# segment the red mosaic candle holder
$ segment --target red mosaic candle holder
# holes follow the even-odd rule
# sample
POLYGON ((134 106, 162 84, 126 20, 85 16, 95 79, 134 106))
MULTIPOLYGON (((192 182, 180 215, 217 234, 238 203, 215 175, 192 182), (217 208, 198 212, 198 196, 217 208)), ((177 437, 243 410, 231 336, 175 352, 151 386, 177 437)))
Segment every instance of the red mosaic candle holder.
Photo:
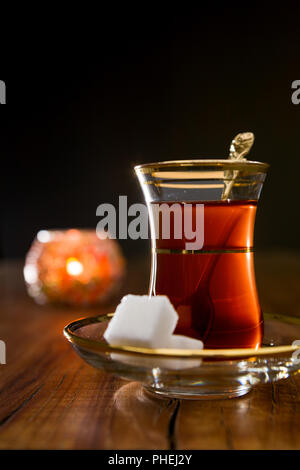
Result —
POLYGON ((67 230, 43 230, 38 233, 26 257, 24 269, 24 276, 28 292, 38 303, 53 302, 65 303, 72 305, 92 305, 105 301, 117 290, 124 275, 125 267, 125 261, 118 243, 114 240, 108 238, 103 240, 98 238, 95 231, 87 230, 71 229, 67 230))

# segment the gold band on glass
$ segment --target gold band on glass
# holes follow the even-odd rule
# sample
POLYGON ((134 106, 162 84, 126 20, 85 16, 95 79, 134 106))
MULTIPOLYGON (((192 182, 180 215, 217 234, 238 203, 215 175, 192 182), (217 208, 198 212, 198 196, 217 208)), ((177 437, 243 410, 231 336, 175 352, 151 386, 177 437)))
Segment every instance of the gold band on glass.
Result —
POLYGON ((247 248, 225 249, 220 249, 216 250, 212 249, 208 250, 192 250, 178 249, 174 249, 154 248, 153 251, 154 253, 159 254, 225 254, 230 253, 228 254, 239 253, 252 253, 254 248, 250 247, 252 248, 247 247, 247 248))

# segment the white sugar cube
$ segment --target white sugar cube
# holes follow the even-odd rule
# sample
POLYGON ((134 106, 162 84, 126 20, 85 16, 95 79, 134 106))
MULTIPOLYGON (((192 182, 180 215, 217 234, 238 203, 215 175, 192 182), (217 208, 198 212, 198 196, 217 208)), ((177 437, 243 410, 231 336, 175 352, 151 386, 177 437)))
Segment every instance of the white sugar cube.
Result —
POLYGON ((113 317, 104 333, 104 337, 109 344, 119 346, 123 345, 128 346, 155 348, 161 348, 166 347, 175 328, 178 320, 178 316, 174 308, 166 296, 156 296, 150 297, 146 295, 141 296, 133 295, 126 295, 118 306, 113 317))
MULTIPOLYGON (((132 366, 148 368, 158 368, 172 370, 182 370, 200 367, 202 363, 202 359, 188 359, 184 357, 182 359, 176 358, 158 358, 154 356, 150 357, 145 356, 141 357, 131 355, 112 353, 110 358, 115 361, 124 363, 132 366)), ((203 349, 203 341, 185 336, 179 335, 171 335, 165 348, 180 349, 203 349)))
POLYGON ((179 349, 203 349, 204 345, 202 341, 189 337, 181 335, 171 335, 167 346, 168 348, 179 349))

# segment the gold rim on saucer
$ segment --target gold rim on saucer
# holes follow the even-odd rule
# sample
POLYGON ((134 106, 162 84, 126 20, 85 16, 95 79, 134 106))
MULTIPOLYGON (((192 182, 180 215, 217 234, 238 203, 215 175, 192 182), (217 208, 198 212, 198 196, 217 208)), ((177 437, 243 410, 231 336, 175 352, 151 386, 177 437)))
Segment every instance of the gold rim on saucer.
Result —
MULTIPOLYGON (((78 328, 97 323, 102 323, 108 321, 113 317, 114 313, 109 314, 85 318, 74 321, 67 325, 63 331, 66 338, 72 343, 87 349, 96 350, 103 353, 120 352, 132 354, 140 354, 148 356, 166 357, 189 358, 195 357, 200 358, 229 358, 233 359, 248 358, 255 356, 266 356, 290 353, 300 349, 300 345, 293 344, 277 346, 263 346, 257 349, 253 348, 214 349, 197 349, 193 350, 179 349, 168 349, 164 348, 154 349, 141 347, 123 346, 117 346, 111 345, 101 340, 97 341, 81 337, 74 333, 78 328)), ((264 314, 265 318, 277 320, 282 320, 288 323, 296 324, 300 325, 300 318, 274 314, 264 314)))

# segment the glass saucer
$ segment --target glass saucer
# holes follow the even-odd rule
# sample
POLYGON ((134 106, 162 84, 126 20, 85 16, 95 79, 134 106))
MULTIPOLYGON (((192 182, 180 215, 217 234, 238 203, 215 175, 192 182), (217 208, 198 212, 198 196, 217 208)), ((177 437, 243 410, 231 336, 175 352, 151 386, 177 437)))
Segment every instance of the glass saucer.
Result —
POLYGON ((208 349, 198 350, 154 349, 110 346, 103 338, 103 334, 113 314, 109 314, 96 317, 80 319, 71 323, 65 327, 64 334, 79 355, 92 366, 126 379, 141 382, 147 390, 158 395, 179 398, 198 399, 232 398, 247 394, 255 385, 284 379, 295 373, 300 371, 300 319, 296 317, 289 317, 281 315, 265 314, 265 335, 263 345, 260 349, 208 349))

